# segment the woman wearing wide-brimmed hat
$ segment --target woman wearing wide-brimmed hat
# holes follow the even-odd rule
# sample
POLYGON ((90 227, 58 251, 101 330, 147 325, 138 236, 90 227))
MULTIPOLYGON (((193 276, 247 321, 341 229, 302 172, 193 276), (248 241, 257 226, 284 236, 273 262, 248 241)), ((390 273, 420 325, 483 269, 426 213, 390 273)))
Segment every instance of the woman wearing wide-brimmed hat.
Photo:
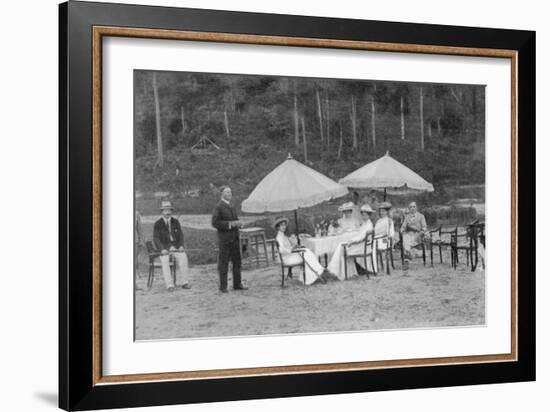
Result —
MULTIPOLYGON (((321 265, 316 257, 311 250, 297 244, 295 237, 288 237, 285 232, 286 232, 288 224, 288 218, 280 217, 275 220, 273 226, 277 231, 276 240, 278 243, 280 253, 284 263, 290 265, 301 263, 302 261, 305 263, 305 284, 310 285, 317 282, 325 283, 325 275, 326 269, 321 265)), ((304 281, 301 277, 297 277, 300 281, 304 281)))
MULTIPOLYGON (((368 232, 373 231, 373 224, 371 220, 374 215, 374 211, 367 203, 360 208, 360 213, 362 221, 356 236, 347 242, 340 243, 337 247, 327 267, 328 270, 335 275, 338 279, 343 280, 346 278, 344 256, 344 246, 348 247, 348 254, 352 255, 356 255, 364 252, 364 242, 368 232)), ((347 276, 350 277, 358 275, 357 271, 355 258, 349 256, 347 264, 347 276)), ((371 262, 367 259, 367 271, 374 272, 371 262)), ((360 260, 359 264, 364 268, 364 262, 360 260)), ((366 253, 370 253, 370 248, 368 248, 366 253)))
POLYGON ((391 203, 384 201, 378 206, 380 218, 376 222, 374 229, 375 233, 375 237, 377 237, 386 235, 389 238, 377 242, 377 250, 384 250, 389 247, 389 243, 387 239, 393 239, 395 235, 394 223, 392 219, 389 214, 392 207, 391 203))
POLYGON ((358 229, 359 225, 358 221, 354 218, 353 213, 355 206, 353 202, 346 202, 339 207, 338 211, 342 213, 342 217, 338 220, 338 224, 341 231, 353 231, 358 229))

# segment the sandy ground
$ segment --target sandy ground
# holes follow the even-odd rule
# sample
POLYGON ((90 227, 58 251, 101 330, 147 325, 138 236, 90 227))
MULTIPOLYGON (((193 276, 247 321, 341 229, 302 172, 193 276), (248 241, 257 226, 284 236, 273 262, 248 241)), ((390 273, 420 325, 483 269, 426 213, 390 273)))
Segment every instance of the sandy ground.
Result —
POLYGON ((191 290, 178 289, 171 293, 166 291, 159 268, 157 269, 154 286, 149 292, 146 287, 146 275, 142 273, 137 279, 136 292, 136 340, 153 339, 186 338, 294 333, 459 326, 468 325, 483 325, 485 321, 485 271, 470 272, 463 263, 456 271, 446 264, 423 268, 421 261, 415 260, 406 274, 401 269, 400 262, 396 262, 396 268, 390 276, 381 273, 376 277, 361 276, 345 281, 337 281, 306 287, 294 280, 289 280, 282 290, 280 284, 281 269, 277 263, 268 267, 244 269, 243 277, 250 289, 246 291, 231 291, 226 294, 219 294, 216 265, 191 267, 191 290))

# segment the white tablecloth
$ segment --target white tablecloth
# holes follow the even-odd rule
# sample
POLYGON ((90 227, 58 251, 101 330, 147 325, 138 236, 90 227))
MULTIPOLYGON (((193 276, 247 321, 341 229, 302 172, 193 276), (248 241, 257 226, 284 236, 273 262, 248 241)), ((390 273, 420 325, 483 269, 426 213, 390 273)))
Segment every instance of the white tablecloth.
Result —
POLYGON ((349 232, 345 232, 337 235, 321 237, 311 237, 303 239, 302 242, 303 245, 308 248, 317 256, 321 256, 325 254, 329 255, 329 256, 333 254, 336 248, 340 243, 349 241, 357 236, 359 232, 357 231, 351 231, 349 232))

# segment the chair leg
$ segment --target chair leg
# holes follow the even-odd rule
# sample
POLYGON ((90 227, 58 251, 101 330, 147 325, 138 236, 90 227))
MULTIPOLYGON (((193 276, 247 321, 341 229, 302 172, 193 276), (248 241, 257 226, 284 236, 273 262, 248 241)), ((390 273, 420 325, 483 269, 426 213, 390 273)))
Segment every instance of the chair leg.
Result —
POLYGON ((394 271, 395 269, 395 267, 393 253, 393 248, 389 250, 391 266, 394 271))
POLYGON ((433 261, 433 245, 431 242, 430 247, 430 262, 432 268, 434 266, 433 261))
POLYGON ((347 280, 348 276, 347 254, 344 246, 344 264, 345 280, 347 280))
POLYGON ((423 244, 420 246, 422 247, 422 251, 423 265, 426 266, 426 254, 425 245, 423 244))
POLYGON ((281 265, 282 274, 281 277, 281 288, 284 288, 284 283, 285 273, 284 266, 281 265))
POLYGON ((263 234, 261 238, 262 240, 263 245, 265 260, 266 260, 266 264, 267 266, 269 265, 269 261, 267 248, 265 236, 263 234))
POLYGON ((391 252, 389 248, 387 249, 386 250, 385 256, 386 260, 386 267, 387 275, 390 275, 390 264, 389 255, 391 252))
POLYGON ((147 285, 148 289, 151 289, 152 287, 154 272, 154 265, 150 263, 149 268, 149 272, 148 276, 147 285))
POLYGON ((473 243, 472 258, 472 262, 475 255, 475 263, 476 264, 472 263, 472 270, 473 273, 476 269, 479 262, 478 249, 478 242, 477 237, 473 243))
POLYGON ((442 253, 442 247, 440 243, 439 245, 439 252, 440 260, 440 264, 443 264, 442 253))
POLYGON ((384 270, 384 266, 382 256, 381 251, 381 253, 377 253, 377 257, 379 261, 380 265, 382 269, 382 271, 384 270))

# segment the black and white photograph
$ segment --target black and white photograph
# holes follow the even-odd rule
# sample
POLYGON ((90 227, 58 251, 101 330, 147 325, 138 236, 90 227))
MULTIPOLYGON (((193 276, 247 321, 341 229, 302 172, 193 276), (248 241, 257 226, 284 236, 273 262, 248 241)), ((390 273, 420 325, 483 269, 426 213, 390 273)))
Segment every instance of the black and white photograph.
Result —
POLYGON ((355 79, 293 77, 262 75, 139 70, 133 72, 134 108, 134 226, 135 340, 182 339, 481 326, 486 324, 485 200, 486 190, 485 152, 486 90, 484 84, 451 84, 355 79))

